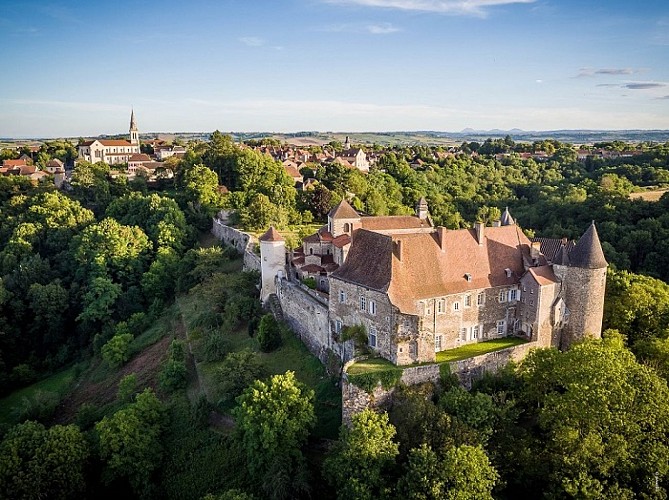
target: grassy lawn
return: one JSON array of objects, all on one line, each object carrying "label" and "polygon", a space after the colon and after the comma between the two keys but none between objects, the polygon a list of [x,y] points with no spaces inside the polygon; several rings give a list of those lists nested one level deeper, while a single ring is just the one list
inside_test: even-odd
[{"label": "grassy lawn", "polygon": [[0,400],[0,423],[13,424],[13,419],[12,410],[20,405],[24,397],[25,398],[31,399],[37,391],[49,392],[56,393],[62,396],[68,391],[75,379],[76,375],[76,365],[53,375],[32,385],[16,391],[4,398]]},{"label": "grassy lawn", "polygon": [[515,337],[506,337],[504,338],[470,344],[453,349],[442,351],[436,353],[436,359],[438,363],[451,362],[457,361],[496,351],[510,347],[526,343],[527,341],[523,339]]},{"label": "grassy lawn", "polygon": [[364,373],[368,373],[384,371],[395,369],[400,369],[384,358],[372,358],[365,360],[359,361],[350,366],[347,371],[348,374],[353,375]]}]

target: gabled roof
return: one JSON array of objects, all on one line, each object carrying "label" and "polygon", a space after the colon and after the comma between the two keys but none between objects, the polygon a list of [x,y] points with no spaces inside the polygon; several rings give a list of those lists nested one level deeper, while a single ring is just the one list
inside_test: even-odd
[{"label": "gabled roof", "polygon": [[150,162],[151,158],[147,155],[145,154],[135,153],[130,155],[127,161],[132,162]]},{"label": "gabled roof", "polygon": [[558,281],[553,272],[552,267],[548,265],[543,265],[545,266],[532,267],[528,269],[527,274],[533,278],[539,285],[547,285],[559,282]]},{"label": "gabled roof", "polygon": [[583,235],[578,241],[572,250],[569,254],[569,259],[572,266],[582,268],[597,269],[606,268],[608,264],[605,258],[594,222],[594,220]]},{"label": "gabled roof", "polygon": [[284,239],[273,226],[270,226],[270,227],[264,234],[259,237],[259,241],[266,241],[270,242],[275,241],[284,241]]},{"label": "gabled roof", "polygon": [[[442,228],[438,231],[386,234],[360,229],[354,232],[352,244],[346,262],[331,276],[387,293],[392,303],[405,313],[417,314],[416,301],[479,289],[516,284],[525,271],[523,261],[529,254],[530,242],[517,226],[486,227],[483,245],[478,245],[475,229],[466,229],[449,231]],[[471,282],[466,278],[467,274],[471,276]],[[512,270],[509,276],[505,270]]]},{"label": "gabled roof", "polygon": [[335,219],[357,219],[361,217],[351,206],[345,199],[341,199],[343,200],[329,212],[328,217]]},{"label": "gabled roof", "polygon": [[17,167],[26,166],[27,164],[25,160],[21,159],[14,160],[10,159],[7,159],[3,160],[3,167]]},{"label": "gabled roof", "polygon": [[431,227],[430,222],[426,219],[421,219],[415,216],[373,216],[369,217],[361,217],[362,228],[374,231],[383,231],[418,228]]}]

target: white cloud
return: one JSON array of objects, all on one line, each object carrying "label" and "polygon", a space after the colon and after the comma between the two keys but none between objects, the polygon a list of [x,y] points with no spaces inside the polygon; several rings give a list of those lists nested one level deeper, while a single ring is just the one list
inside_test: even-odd
[{"label": "white cloud", "polygon": [[316,30],[319,31],[338,33],[346,32],[351,33],[359,33],[377,35],[386,35],[402,31],[401,29],[387,22],[381,22],[379,23],[353,23],[337,24],[326,26]]},{"label": "white cloud", "polygon": [[263,46],[265,42],[262,38],[252,36],[249,36],[245,37],[240,37],[238,40],[242,43],[250,47],[258,47]]},{"label": "white cloud", "polygon": [[532,3],[536,0],[323,0],[324,2],[334,4],[345,4],[410,11],[432,12],[456,15],[464,15],[485,16],[487,8],[496,6],[521,3]]}]

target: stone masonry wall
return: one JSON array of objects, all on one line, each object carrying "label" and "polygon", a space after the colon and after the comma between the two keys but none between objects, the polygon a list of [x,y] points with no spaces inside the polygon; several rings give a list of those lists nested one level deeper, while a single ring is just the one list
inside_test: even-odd
[{"label": "stone masonry wall", "polygon": [[[379,383],[375,388],[371,394],[349,382],[345,372],[342,378],[342,422],[350,426],[352,416],[362,411],[367,408],[378,410],[388,410],[392,403],[392,399],[395,389],[394,387],[385,389]],[[407,385],[414,385],[427,382],[438,383],[440,378],[440,374],[439,365],[425,365],[405,368],[401,378],[401,382]]]},{"label": "stone masonry wall", "polygon": [[[474,381],[479,378],[486,372],[495,372],[505,366],[510,361],[521,361],[531,349],[539,347],[536,342],[528,343],[464,360],[449,363],[450,372],[455,375],[463,386],[470,389]],[[395,388],[384,389],[379,382],[371,394],[349,382],[345,370],[352,363],[348,363],[344,366],[344,373],[342,379],[342,422],[349,425],[351,421],[351,417],[367,408],[383,411],[390,408]],[[415,385],[427,382],[438,384],[440,380],[440,364],[405,367],[400,381],[407,385]]]},{"label": "stone masonry wall", "polygon": [[306,346],[313,355],[317,356],[324,364],[327,359],[327,352],[329,348],[337,351],[337,346],[333,346],[330,338],[327,305],[324,301],[305,290],[298,284],[282,279],[277,281],[277,295],[281,304],[284,318],[296,334]]},{"label": "stone masonry wall", "polygon": [[240,231],[225,224],[219,217],[213,218],[213,224],[211,232],[215,236],[225,244],[234,247],[243,255],[244,263],[244,270],[255,270],[260,272],[261,268],[261,264],[260,257],[254,251],[257,244],[254,237],[247,233]]},{"label": "stone masonry wall", "polygon": [[474,380],[479,378],[486,372],[495,372],[507,365],[511,361],[520,361],[528,354],[531,349],[541,347],[535,342],[529,342],[529,343],[511,347],[501,350],[462,360],[449,363],[451,374],[455,375],[463,386],[470,389]]}]

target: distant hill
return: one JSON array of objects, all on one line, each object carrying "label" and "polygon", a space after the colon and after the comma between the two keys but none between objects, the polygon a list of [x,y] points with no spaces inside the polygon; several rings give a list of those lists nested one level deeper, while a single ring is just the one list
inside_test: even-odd
[{"label": "distant hill", "polygon": [[[344,132],[299,131],[290,133],[221,131],[230,135],[237,141],[242,141],[254,139],[271,138],[302,146],[325,144],[332,141],[344,142],[347,135],[353,143],[363,144],[396,145],[408,145],[421,144],[446,146],[460,144],[465,141],[482,142],[489,138],[497,138],[509,135],[515,142],[531,142],[547,139],[553,139],[574,144],[591,144],[599,142],[618,141],[637,143],[646,141],[663,143],[669,141],[669,130],[592,130],[588,129],[539,131],[526,131],[516,128],[505,130],[498,129],[480,130],[466,128],[459,132],[432,131]],[[150,132],[141,134],[141,140],[156,137],[169,140],[177,137],[185,141],[196,139],[208,140],[211,132]],[[38,138],[17,140],[9,138],[0,138],[0,147],[11,147],[15,145],[47,140]],[[76,143],[79,138],[68,138]],[[126,137],[122,134],[118,137]]]}]

